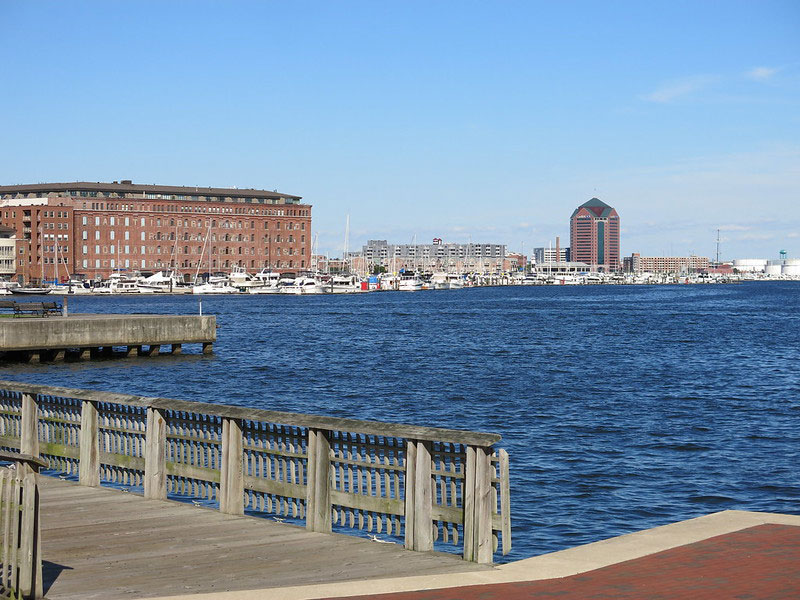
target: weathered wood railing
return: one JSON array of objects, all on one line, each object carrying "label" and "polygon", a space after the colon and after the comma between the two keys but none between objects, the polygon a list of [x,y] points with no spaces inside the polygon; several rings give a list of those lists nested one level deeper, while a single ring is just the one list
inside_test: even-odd
[{"label": "weathered wood railing", "polygon": [[170,494],[201,498],[217,503],[221,512],[242,515],[245,509],[304,519],[307,529],[326,533],[339,526],[402,537],[408,549],[424,551],[433,549],[435,540],[461,546],[466,560],[489,563],[501,542],[503,555],[511,549],[508,455],[504,450],[492,450],[500,435],[271,411],[241,407],[0,381],[0,446],[43,457],[51,469],[78,476],[81,485],[98,486],[101,480],[129,486],[142,486],[145,498],[165,499]]},{"label": "weathered wood railing", "polygon": [[0,530],[2,534],[2,542],[0,574],[0,596],[14,598],[42,598],[42,566],[37,475],[40,467],[46,466],[46,462],[34,456],[0,451],[0,461],[14,463],[10,466],[0,467]]}]

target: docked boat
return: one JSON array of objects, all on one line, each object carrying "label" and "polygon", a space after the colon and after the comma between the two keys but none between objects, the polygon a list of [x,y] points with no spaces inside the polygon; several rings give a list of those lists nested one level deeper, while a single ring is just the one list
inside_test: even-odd
[{"label": "docked boat", "polygon": [[401,274],[400,279],[397,285],[397,289],[400,291],[421,291],[423,288],[422,279],[413,272],[409,271]]},{"label": "docked boat", "polygon": [[110,277],[99,285],[92,288],[92,293],[103,294],[127,294],[140,293],[137,280],[119,273],[113,273]]},{"label": "docked boat", "polygon": [[436,272],[431,276],[430,283],[431,288],[436,290],[440,290],[449,289],[448,273],[443,272]]},{"label": "docked boat", "polygon": [[306,276],[302,276],[294,279],[291,283],[281,287],[279,293],[286,294],[302,295],[315,294],[321,294],[325,293],[324,285],[314,277]]},{"label": "docked boat", "polygon": [[192,286],[192,294],[236,294],[241,292],[236,288],[231,286],[226,282],[221,282],[212,281]]},{"label": "docked boat", "polygon": [[12,294],[25,295],[39,295],[48,294],[54,290],[54,287],[23,287],[15,287],[7,288]]},{"label": "docked boat", "polygon": [[253,276],[257,284],[247,288],[247,292],[251,294],[275,294],[280,293],[282,287],[291,283],[294,279],[282,277],[280,273],[274,272],[265,269]]},{"label": "docked boat", "polygon": [[232,271],[228,276],[228,285],[245,292],[254,287],[260,286],[261,282],[255,277],[247,272],[245,268],[237,265],[232,267]]},{"label": "docked boat", "polygon": [[137,282],[140,293],[173,293],[188,292],[188,289],[178,277],[175,273],[160,271],[142,279]]},{"label": "docked boat", "polygon": [[324,285],[325,293],[342,294],[362,292],[361,280],[355,275],[335,275]]}]

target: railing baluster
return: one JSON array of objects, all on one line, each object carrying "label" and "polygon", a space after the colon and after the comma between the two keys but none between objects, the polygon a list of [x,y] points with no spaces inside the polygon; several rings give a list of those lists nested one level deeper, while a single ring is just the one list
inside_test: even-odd
[{"label": "railing baluster", "polygon": [[38,399],[32,394],[22,393],[22,407],[21,428],[20,453],[39,457],[38,421],[39,417]]},{"label": "railing baluster", "polygon": [[145,447],[144,498],[166,499],[167,495],[166,451],[167,437],[167,417],[165,411],[148,407],[146,416]]},{"label": "railing baluster", "polygon": [[428,551],[433,549],[433,530],[432,513],[433,491],[431,472],[431,443],[427,441],[408,440],[406,454],[405,499],[405,518],[406,524],[405,547],[412,550],[421,551]]},{"label": "railing baluster", "polygon": [[308,437],[306,446],[308,463],[307,470],[306,511],[306,528],[311,531],[324,532],[332,532],[331,509],[331,454],[329,433],[324,430],[308,428]]},{"label": "railing baluster", "polygon": [[99,437],[98,439],[99,430],[97,405],[94,401],[83,400],[81,408],[80,451],[79,474],[79,483],[82,485],[95,487],[100,485]]},{"label": "railing baluster", "polygon": [[220,479],[220,511],[227,514],[244,515],[243,446],[242,425],[239,419],[224,418],[222,424],[222,455]]}]

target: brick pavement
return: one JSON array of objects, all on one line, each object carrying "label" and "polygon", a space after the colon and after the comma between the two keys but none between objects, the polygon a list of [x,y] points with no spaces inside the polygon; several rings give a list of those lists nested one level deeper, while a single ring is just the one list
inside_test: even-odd
[{"label": "brick pavement", "polygon": [[569,577],[537,581],[481,585],[431,590],[351,597],[374,600],[538,600],[548,599],[569,600],[724,600],[732,599],[763,600],[800,600],[800,526],[763,524]]}]

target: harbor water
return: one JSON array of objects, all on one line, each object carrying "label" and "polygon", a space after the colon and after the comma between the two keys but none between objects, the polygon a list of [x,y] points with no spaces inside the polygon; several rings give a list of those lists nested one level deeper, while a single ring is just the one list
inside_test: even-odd
[{"label": "harbor water", "polygon": [[[800,513],[800,282],[761,282],[732,285],[509,287],[420,292],[288,297],[284,295],[203,297],[203,313],[216,314],[220,328],[214,354],[118,359],[56,364],[1,364],[0,378],[55,385],[322,414],[500,433],[511,460],[513,551],[506,559],[522,558],[726,509]],[[70,296],[69,312],[190,314],[199,311],[197,296],[134,295],[107,297]]]}]

